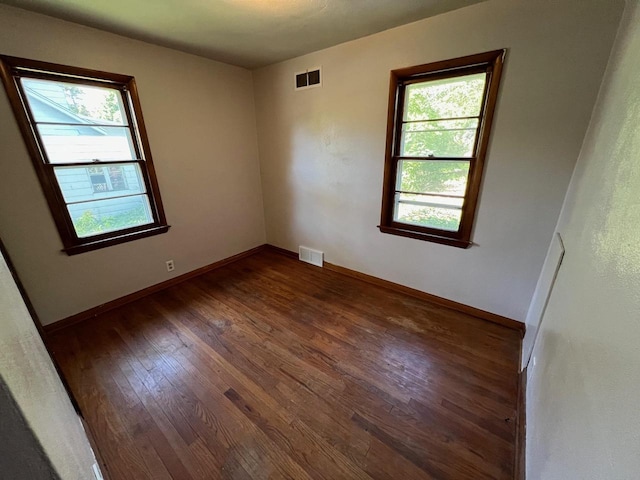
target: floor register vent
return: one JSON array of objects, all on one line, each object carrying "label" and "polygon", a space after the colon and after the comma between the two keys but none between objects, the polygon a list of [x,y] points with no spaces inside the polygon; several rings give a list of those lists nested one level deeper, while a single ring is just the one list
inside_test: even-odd
[{"label": "floor register vent", "polygon": [[316,250],[301,246],[299,248],[299,260],[317,266],[322,267],[324,258],[324,252]]}]

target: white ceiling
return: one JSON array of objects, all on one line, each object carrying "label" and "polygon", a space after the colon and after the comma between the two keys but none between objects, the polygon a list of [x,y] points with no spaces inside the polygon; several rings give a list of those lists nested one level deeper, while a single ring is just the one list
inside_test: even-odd
[{"label": "white ceiling", "polygon": [[480,2],[485,0],[0,0],[6,4],[91,26],[130,37],[192,53],[216,60],[249,68],[255,68],[274,63],[414,21]]}]

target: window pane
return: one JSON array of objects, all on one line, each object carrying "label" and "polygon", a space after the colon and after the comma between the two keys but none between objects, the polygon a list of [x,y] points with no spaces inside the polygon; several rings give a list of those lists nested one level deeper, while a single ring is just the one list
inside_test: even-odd
[{"label": "window pane", "polygon": [[129,127],[105,127],[54,125],[45,124],[37,126],[39,132],[50,163],[63,163],[92,161],[96,159],[101,161],[118,160],[130,160],[136,158]]},{"label": "window pane", "polygon": [[458,231],[461,219],[463,199],[456,199],[430,196],[426,195],[410,195],[397,193],[395,198],[394,217],[394,221],[450,231]]},{"label": "window pane", "polygon": [[466,189],[467,182],[470,163],[467,161],[440,161],[418,160],[402,160],[398,162],[398,173],[396,190],[407,192],[426,193],[434,193],[464,196]]},{"label": "window pane", "polygon": [[472,157],[478,125],[478,119],[466,119],[464,120],[451,120],[407,123],[403,124],[400,156],[436,157]]},{"label": "window pane", "polygon": [[124,125],[128,123],[123,105],[122,93],[116,89],[96,87],[64,82],[25,78],[21,78],[21,82],[30,108],[36,122]]},{"label": "window pane", "polygon": [[146,189],[138,164],[119,164],[117,165],[103,165],[75,167],[55,167],[54,171],[66,203],[71,203],[92,200],[97,200],[141,193],[145,193]]},{"label": "window pane", "polygon": [[486,73],[475,74],[445,79],[427,81],[408,85],[405,90],[405,97],[404,120],[421,120],[479,116],[482,102],[484,87],[486,80]]},{"label": "window pane", "polygon": [[147,196],[143,195],[94,201],[83,203],[72,204],[67,206],[70,215],[76,232],[79,237],[86,237],[147,224],[154,223]]}]

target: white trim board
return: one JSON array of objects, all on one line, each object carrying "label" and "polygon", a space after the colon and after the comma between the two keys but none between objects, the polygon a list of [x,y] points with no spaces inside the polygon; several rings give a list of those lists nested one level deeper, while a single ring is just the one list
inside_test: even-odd
[{"label": "white trim board", "polygon": [[565,250],[563,240],[557,231],[552,240],[535,289],[525,322],[527,327],[522,346],[521,371],[528,366],[538,333],[542,321],[564,256]]}]

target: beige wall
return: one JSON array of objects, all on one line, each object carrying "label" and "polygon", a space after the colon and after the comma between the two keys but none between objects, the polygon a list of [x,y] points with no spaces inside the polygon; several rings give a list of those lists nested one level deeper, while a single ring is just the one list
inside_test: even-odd
[{"label": "beige wall", "polygon": [[564,239],[566,254],[545,314],[533,356],[536,366],[530,363],[527,405],[527,478],[534,480],[600,479],[615,480],[637,479],[640,473],[640,311],[640,88],[640,5],[637,0],[630,0],[594,115],[572,180],[558,228]]},{"label": "beige wall", "polygon": [[[299,244],[324,250],[328,261],[518,320],[524,319],[586,129],[623,6],[623,1],[492,0],[258,70],[254,76],[261,166],[268,242],[296,251]],[[509,49],[473,238],[476,245],[467,250],[384,234],[378,232],[382,188],[389,73],[392,69],[451,58],[505,47]],[[293,72],[320,65],[323,69],[323,87],[297,92],[293,89]]]},{"label": "beige wall", "polygon": [[[95,461],[85,433],[52,363],[7,267],[4,257],[0,254],[0,303],[2,310],[0,317],[0,382],[4,381],[26,421],[45,452],[51,464],[62,480],[88,480],[94,478],[92,467]],[[2,442],[11,441],[12,432],[1,429]],[[10,470],[11,459],[4,458],[1,463]],[[34,471],[39,460],[37,456],[32,454],[32,464]],[[30,478],[52,478],[52,476],[44,475]],[[10,478],[3,475],[4,469],[0,474],[0,478]],[[7,420],[7,425],[12,424]]]},{"label": "beige wall", "polygon": [[[0,53],[136,76],[153,157],[168,221],[172,227],[169,233],[71,257],[60,252],[62,246],[6,97],[0,92],[0,233],[41,320],[46,324],[259,245],[265,242],[262,198],[258,164],[252,78],[249,71],[17,9],[0,5]],[[176,270],[169,275],[164,264],[169,258],[175,260]]]}]

